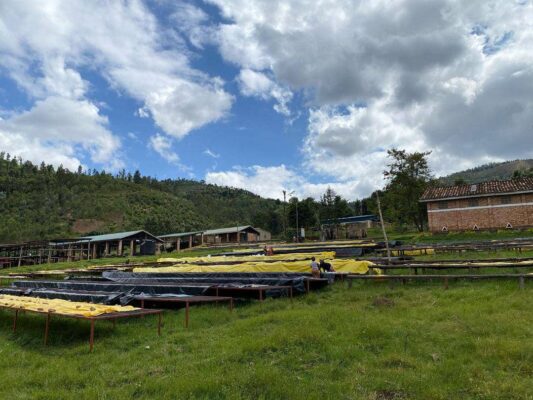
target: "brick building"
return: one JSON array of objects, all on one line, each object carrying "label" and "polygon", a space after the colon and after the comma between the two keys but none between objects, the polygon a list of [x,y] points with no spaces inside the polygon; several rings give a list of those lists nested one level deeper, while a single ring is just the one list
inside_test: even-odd
[{"label": "brick building", "polygon": [[434,187],[426,190],[420,200],[427,205],[429,229],[433,232],[461,230],[508,229],[529,227],[533,226],[533,177],[501,181],[490,181],[477,184],[469,184],[445,187]]}]

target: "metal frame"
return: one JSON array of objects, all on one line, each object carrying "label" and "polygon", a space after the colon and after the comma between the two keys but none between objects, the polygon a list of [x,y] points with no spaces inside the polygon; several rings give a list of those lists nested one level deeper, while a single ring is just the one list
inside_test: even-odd
[{"label": "metal frame", "polygon": [[265,295],[265,291],[270,290],[283,290],[288,296],[292,302],[293,294],[293,290],[292,286],[274,286],[266,285],[264,286],[253,286],[239,287],[219,286],[215,286],[210,289],[215,289],[215,296],[219,296],[221,292],[229,295],[233,292],[240,292],[257,293],[259,301],[263,302],[266,297]]},{"label": "metal frame", "polygon": [[138,310],[110,313],[87,317],[82,315],[72,314],[68,314],[46,311],[38,311],[20,308],[3,306],[0,305],[0,309],[9,310],[14,310],[15,312],[13,324],[13,332],[16,332],[19,311],[28,312],[36,314],[46,315],[45,331],[44,338],[44,345],[46,346],[48,341],[50,320],[52,315],[57,316],[76,319],[86,320],[90,321],[90,335],[89,340],[90,352],[92,352],[94,347],[94,334],[95,322],[99,320],[111,320],[115,327],[116,320],[123,318],[141,317],[141,316],[158,314],[158,335],[161,335],[162,310],[156,309],[140,309]]},{"label": "metal frame", "polygon": [[185,328],[189,328],[190,312],[190,304],[200,304],[213,303],[218,304],[218,302],[229,302],[229,309],[232,313],[234,306],[233,297],[219,296],[201,296],[179,297],[157,297],[135,296],[134,299],[140,302],[140,307],[145,310],[145,302],[158,303],[166,303],[185,304]]}]

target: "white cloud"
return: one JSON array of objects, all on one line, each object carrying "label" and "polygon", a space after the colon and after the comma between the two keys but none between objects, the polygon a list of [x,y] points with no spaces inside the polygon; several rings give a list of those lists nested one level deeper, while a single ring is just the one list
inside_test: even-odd
[{"label": "white cloud", "polygon": [[204,45],[213,42],[216,32],[214,27],[208,24],[209,22],[209,16],[201,9],[191,4],[184,2],[177,2],[174,5],[174,10],[170,17],[170,18],[174,23],[177,30],[181,33],[186,36],[190,43],[196,48],[203,49]]},{"label": "white cloud", "polygon": [[[91,95],[90,84],[83,77],[85,71],[102,75],[114,89],[132,97],[142,104],[137,113],[141,117],[152,117],[155,123],[166,133],[177,138],[182,138],[195,129],[224,117],[231,107],[234,98],[223,89],[223,83],[220,78],[210,76],[190,66],[191,55],[184,41],[161,26],[155,16],[144,3],[138,0],[119,2],[53,0],[38,3],[28,0],[0,2],[0,67],[23,89],[36,101],[53,97],[79,101],[83,105]],[[59,113],[65,114],[68,110],[55,109]],[[68,114],[57,118],[69,119]],[[101,158],[102,163],[112,161]],[[80,139],[69,137],[72,142]],[[55,133],[61,127],[55,126]],[[64,135],[70,135],[65,128]],[[117,139],[110,136],[115,144]]]},{"label": "white cloud", "polygon": [[106,117],[101,115],[98,108],[89,101],[67,99],[60,97],[49,97],[44,100],[37,101],[34,107],[28,111],[12,115],[8,118],[0,121],[0,149],[36,163],[43,161],[57,165],[61,164],[70,169],[75,169],[82,163],[77,155],[82,151],[88,153],[92,161],[110,169],[117,169],[124,166],[119,156],[120,140],[111,134],[107,127],[108,122]]},{"label": "white cloud", "polygon": [[414,150],[432,150],[431,163],[438,174],[492,160],[533,156],[533,13],[533,1],[479,0],[465,3],[451,0],[405,0],[372,2],[344,0],[305,1],[245,0],[208,0],[219,8],[225,20],[218,28],[217,41],[222,56],[245,71],[261,71],[262,76],[256,76],[240,89],[258,96],[267,96],[272,85],[278,85],[293,93],[299,91],[303,94],[310,112],[308,135],[302,146],[307,171],[327,176],[341,183],[352,180],[370,188],[379,183],[386,164],[385,150],[394,146]]},{"label": "white cloud", "polygon": [[179,164],[179,157],[172,149],[172,141],[168,137],[158,134],[155,135],[151,136],[148,145],[148,147],[155,151],[163,158],[168,162],[172,164]]},{"label": "white cloud", "polygon": [[273,107],[276,111],[288,117],[292,114],[287,104],[292,100],[292,93],[288,90],[278,85],[263,73],[251,70],[252,69],[242,69],[237,79],[239,83],[241,93],[245,96],[251,96],[260,98],[264,100],[274,99],[277,103]]},{"label": "white cloud", "polygon": [[203,154],[204,154],[212,158],[218,159],[220,156],[221,155],[212,151],[208,148],[204,150]]},{"label": "white cloud", "polygon": [[370,189],[364,185],[367,184],[353,181],[349,182],[337,182],[313,183],[299,175],[298,173],[282,164],[283,165],[266,167],[257,165],[248,168],[236,167],[228,171],[212,172],[208,172],[205,177],[205,181],[208,183],[245,189],[264,197],[278,199],[283,199],[283,189],[289,192],[294,191],[294,195],[302,199],[308,197],[319,199],[329,187],[333,188],[336,192],[346,198],[353,199],[362,196]]}]

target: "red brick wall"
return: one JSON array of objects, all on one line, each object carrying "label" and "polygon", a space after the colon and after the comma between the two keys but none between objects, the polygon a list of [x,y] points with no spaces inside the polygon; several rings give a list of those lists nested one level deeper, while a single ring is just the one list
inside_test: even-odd
[{"label": "red brick wall", "polygon": [[[472,230],[475,224],[480,229],[504,229],[509,222],[513,228],[533,226],[533,205],[525,205],[525,203],[533,203],[533,193],[529,194],[521,194],[506,196],[501,196],[483,197],[477,198],[478,206],[498,206],[502,205],[502,197],[507,197],[515,206],[494,207],[482,208],[469,207],[469,199],[460,199],[447,201],[448,207],[447,211],[429,212],[432,210],[440,210],[439,202],[427,202],[429,227],[430,231],[436,232],[440,232],[445,225],[449,231],[456,230]],[[452,210],[456,208],[462,208],[459,210]]]}]

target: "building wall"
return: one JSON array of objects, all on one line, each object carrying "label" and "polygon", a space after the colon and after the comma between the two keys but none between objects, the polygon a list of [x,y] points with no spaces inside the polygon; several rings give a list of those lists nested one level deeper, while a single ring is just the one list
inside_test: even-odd
[{"label": "building wall", "polygon": [[434,232],[441,232],[444,225],[449,231],[458,230],[473,230],[475,225],[480,229],[505,229],[509,222],[513,228],[528,227],[533,226],[533,194],[500,195],[467,199],[455,199],[457,200],[427,202],[429,229]]},{"label": "building wall", "polygon": [[240,240],[239,242],[237,234],[235,232],[226,234],[226,233],[215,235],[204,235],[204,242],[207,244],[231,243],[244,242],[254,242],[258,240],[258,235],[254,233],[250,232],[241,232],[240,236]]},{"label": "building wall", "polygon": [[257,238],[258,241],[267,241],[271,240],[271,234],[270,232],[263,229],[253,227],[259,232],[259,234]]}]

